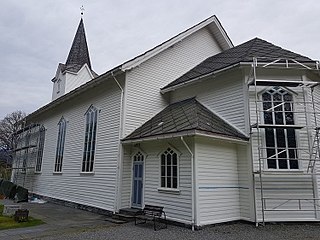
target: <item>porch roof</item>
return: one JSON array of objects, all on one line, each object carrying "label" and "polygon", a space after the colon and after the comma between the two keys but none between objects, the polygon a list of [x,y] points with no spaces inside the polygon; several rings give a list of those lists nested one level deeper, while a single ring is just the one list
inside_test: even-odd
[{"label": "porch roof", "polygon": [[195,98],[191,98],[171,104],[164,109],[129,135],[122,140],[123,143],[142,140],[142,139],[149,140],[155,137],[158,139],[161,138],[167,138],[177,136],[195,135],[199,134],[204,135],[212,135],[223,138],[227,138],[237,140],[243,140],[247,141],[249,138],[228,123],[222,119],[200,103]]}]

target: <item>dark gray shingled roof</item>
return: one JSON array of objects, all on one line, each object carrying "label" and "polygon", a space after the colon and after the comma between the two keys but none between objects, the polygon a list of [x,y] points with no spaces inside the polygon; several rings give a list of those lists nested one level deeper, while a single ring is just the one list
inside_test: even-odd
[{"label": "dark gray shingled roof", "polygon": [[203,133],[217,135],[234,138],[234,139],[247,140],[248,138],[226,122],[220,118],[200,103],[195,98],[191,98],[175,103],[171,104],[125,138],[122,141],[139,139],[168,134],[180,133],[187,131],[199,131]]},{"label": "dark gray shingled roof", "polygon": [[194,79],[203,75],[209,74],[215,71],[220,70],[233,65],[237,64],[241,62],[253,62],[253,57],[262,58],[259,62],[270,62],[276,59],[280,58],[293,59],[303,63],[310,62],[314,62],[314,60],[282,48],[259,38],[255,38],[244,43],[215,55],[208,58],[192,69],[174,81],[170,83],[166,86],[162,88],[162,90],[188,81]]},{"label": "dark gray shingled roof", "polygon": [[[88,48],[86,40],[86,37],[84,28],[83,19],[81,19],[77,30],[74,39],[69,53],[65,64],[61,63],[59,63],[59,67],[61,71],[61,72],[68,71],[75,73],[76,73],[82,68],[84,64],[87,64],[94,78],[98,76],[99,76],[96,72],[92,70],[91,65]],[[56,80],[55,76],[52,80],[52,82]]]},{"label": "dark gray shingled roof", "polygon": [[82,66],[83,66],[86,62],[89,67],[91,70],[91,65],[88,48],[86,38],[84,26],[83,21],[83,19],[81,18],[76,34],[73,41],[72,46],[68,55],[65,65],[66,70],[74,71],[75,72],[79,71]]}]

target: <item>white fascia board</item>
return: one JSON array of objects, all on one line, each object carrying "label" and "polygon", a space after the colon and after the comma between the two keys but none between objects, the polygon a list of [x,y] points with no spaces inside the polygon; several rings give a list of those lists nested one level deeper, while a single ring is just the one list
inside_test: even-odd
[{"label": "white fascia board", "polygon": [[231,40],[227,34],[225,30],[218,19],[219,18],[215,18],[215,24],[223,38],[225,42],[223,43],[224,42],[219,42],[220,46],[225,46],[225,44],[229,47],[222,49],[225,50],[226,50],[230,48],[233,48],[234,46]]},{"label": "white fascia board", "polygon": [[188,36],[201,29],[211,24],[213,24],[217,26],[221,32],[221,33],[225,38],[227,43],[232,47],[233,46],[230,40],[227,36],[216,16],[211,16],[211,17],[198,24],[183,32],[168,40],[164,42],[152,49],[121,65],[122,72],[123,71],[129,70],[139,65],[145,61],[149,59],[163,51],[180,41],[181,41]]},{"label": "white fascia board", "polygon": [[159,135],[157,136],[153,136],[136,139],[128,140],[124,140],[120,142],[123,144],[132,144],[144,142],[148,141],[163,140],[167,139],[176,138],[183,136],[184,137],[197,136],[206,137],[214,139],[243,144],[248,144],[248,141],[241,139],[215,134],[207,134],[197,130],[188,130],[190,131],[185,131],[177,133]]},{"label": "white fascia board", "polygon": [[237,66],[242,65],[241,63],[237,63],[235,64],[230,66],[216,71],[213,71],[211,72],[200,76],[181,83],[168,88],[162,89],[160,91],[161,94],[166,94],[164,93],[170,92],[183,87],[186,86],[190,85],[212,75],[215,75],[233,68]]}]

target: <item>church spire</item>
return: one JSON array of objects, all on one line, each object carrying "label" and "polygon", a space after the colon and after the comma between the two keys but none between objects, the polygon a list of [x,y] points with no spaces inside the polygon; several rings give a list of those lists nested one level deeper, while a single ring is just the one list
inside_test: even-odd
[{"label": "church spire", "polygon": [[76,33],[69,53],[65,64],[68,69],[69,65],[71,67],[78,67],[79,69],[86,63],[90,69],[91,70],[92,70],[91,65],[88,48],[86,38],[83,21],[82,16]]}]

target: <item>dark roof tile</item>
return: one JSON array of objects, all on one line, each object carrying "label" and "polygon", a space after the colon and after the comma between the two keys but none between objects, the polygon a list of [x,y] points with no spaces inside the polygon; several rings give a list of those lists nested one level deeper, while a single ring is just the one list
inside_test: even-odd
[{"label": "dark roof tile", "polygon": [[290,51],[282,48],[259,38],[255,38],[251,40],[232,48],[227,50],[208,58],[192,69],[174,81],[170,83],[166,86],[162,88],[162,90],[183,83],[201,76],[215,71],[220,70],[238,63],[243,62],[252,62],[254,57],[263,58],[265,62],[270,62],[278,58],[282,58],[293,59],[300,62],[314,62],[314,60],[296,53]]},{"label": "dark roof tile", "polygon": [[82,66],[86,63],[89,67],[91,70],[91,65],[88,48],[86,38],[84,26],[83,21],[83,19],[81,19],[75,36],[69,53],[65,64],[67,69],[68,67],[73,68],[74,68],[75,72],[79,71]]},{"label": "dark roof tile", "polygon": [[216,134],[224,136],[228,136],[234,138],[247,140],[247,137],[223,120],[200,103],[195,98],[191,98],[183,101],[171,104],[125,138],[122,140],[129,140],[138,139],[155,136],[192,130],[198,130],[206,132],[210,134]]}]

